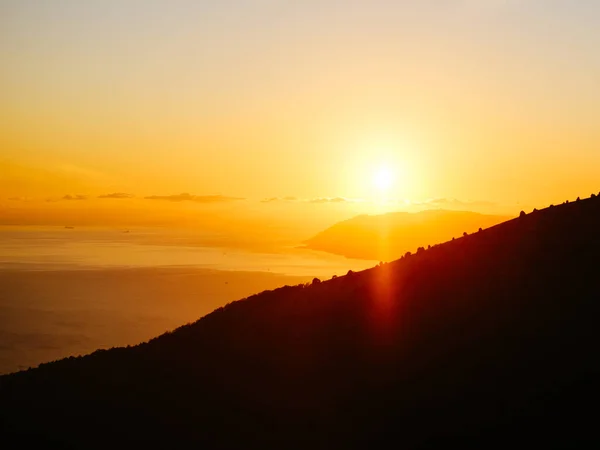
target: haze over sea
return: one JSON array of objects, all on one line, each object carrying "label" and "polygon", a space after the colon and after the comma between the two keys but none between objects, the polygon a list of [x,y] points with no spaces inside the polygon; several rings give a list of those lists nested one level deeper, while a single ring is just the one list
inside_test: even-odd
[{"label": "haze over sea", "polygon": [[2,227],[0,231],[0,373],[12,372],[63,357],[88,353],[100,348],[133,345],[194,320],[227,303],[267,289],[310,281],[314,277],[326,278],[374,266],[375,261],[354,260],[286,245],[263,252],[211,246],[216,236],[195,231],[153,228],[120,229],[116,228]]}]

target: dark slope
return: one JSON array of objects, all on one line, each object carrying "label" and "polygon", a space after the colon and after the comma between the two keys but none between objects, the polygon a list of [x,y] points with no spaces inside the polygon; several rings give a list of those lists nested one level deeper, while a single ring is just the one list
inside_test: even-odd
[{"label": "dark slope", "polygon": [[2,440],[23,443],[33,441],[74,448],[182,448],[204,443],[206,448],[365,448],[387,441],[409,449],[456,444],[485,448],[571,448],[600,442],[597,424],[600,327],[600,198],[592,198],[543,210],[370,270],[306,287],[286,287],[228,305],[196,322],[134,348],[110,350],[48,364],[36,369],[0,378],[0,415]]},{"label": "dark slope", "polygon": [[446,241],[463,235],[463,232],[471,233],[503,222],[511,218],[507,216],[489,215],[466,211],[428,210],[415,213],[398,212],[376,215],[362,215],[337,223],[304,242],[307,248],[323,251],[352,258],[385,261],[390,261],[405,253],[418,247]]}]

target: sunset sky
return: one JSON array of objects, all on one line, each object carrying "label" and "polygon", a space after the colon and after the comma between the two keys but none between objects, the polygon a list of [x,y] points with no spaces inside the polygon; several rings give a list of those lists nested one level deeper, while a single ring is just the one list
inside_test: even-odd
[{"label": "sunset sky", "polygon": [[0,0],[0,206],[4,208],[99,208],[130,203],[146,208],[233,208],[256,210],[272,208],[275,204],[298,205],[298,214],[343,208],[357,212],[385,198],[399,210],[408,204],[454,204],[466,209],[495,205],[540,207],[600,190],[600,2],[564,0],[448,0],[398,1],[306,0],[294,2],[268,0],[170,1],[148,0]]}]

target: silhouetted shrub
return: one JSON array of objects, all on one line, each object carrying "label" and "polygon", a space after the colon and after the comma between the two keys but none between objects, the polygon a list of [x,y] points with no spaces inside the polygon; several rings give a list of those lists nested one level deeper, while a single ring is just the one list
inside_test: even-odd
[{"label": "silhouetted shrub", "polygon": [[354,271],[350,270],[347,272],[347,276],[352,276],[354,273]]},{"label": "silhouetted shrub", "polygon": [[417,250],[417,254],[421,253],[425,251],[425,248],[423,247],[419,247]]},{"label": "silhouetted shrub", "polygon": [[317,278],[314,278],[312,281],[312,285],[320,284],[321,282],[321,280]]},{"label": "silhouetted shrub", "polygon": [[534,208],[533,210],[533,214],[534,213],[538,212],[537,208]]},{"label": "silhouetted shrub", "polygon": [[482,232],[483,231],[481,227],[480,227],[478,231],[478,232]]},{"label": "silhouetted shrub", "polygon": [[591,198],[595,198],[596,196],[596,194],[592,193],[591,196]]},{"label": "silhouetted shrub", "polygon": [[521,211],[519,217],[522,218],[526,216],[526,213],[523,211]]},{"label": "silhouetted shrub", "polygon": [[432,248],[431,245],[428,245],[427,250],[428,248],[428,250]]},{"label": "silhouetted shrub", "polygon": [[406,252],[404,256],[407,257],[409,257],[413,254],[409,251],[407,252]]},{"label": "silhouetted shrub", "polygon": [[467,237],[468,235],[467,231],[466,233],[465,231],[463,234],[463,237]]},{"label": "silhouetted shrub", "polygon": [[580,201],[580,197],[577,197],[576,201]]},{"label": "silhouetted shrub", "polygon": [[332,278],[332,279],[336,279],[339,277],[337,275],[333,275]]}]

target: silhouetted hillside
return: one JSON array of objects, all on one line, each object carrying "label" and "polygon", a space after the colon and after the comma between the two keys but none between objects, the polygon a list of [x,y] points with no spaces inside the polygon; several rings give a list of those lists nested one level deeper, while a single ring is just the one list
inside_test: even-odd
[{"label": "silhouetted hillside", "polygon": [[542,210],[377,267],[324,282],[269,291],[222,307],[196,322],[135,347],[102,351],[80,358],[71,358],[0,378],[0,437],[21,447],[30,442],[62,448],[369,448],[385,444],[406,449],[441,447],[508,448],[592,448],[600,443],[597,426],[600,326],[600,198],[592,198]]},{"label": "silhouetted hillside", "polygon": [[305,242],[307,248],[324,251],[352,258],[386,261],[394,260],[406,252],[421,246],[428,246],[462,236],[464,232],[469,233],[501,223],[511,218],[506,216],[487,215],[465,211],[428,210],[416,213],[398,212],[379,215],[361,215],[339,223],[319,233]]}]

